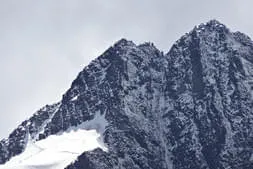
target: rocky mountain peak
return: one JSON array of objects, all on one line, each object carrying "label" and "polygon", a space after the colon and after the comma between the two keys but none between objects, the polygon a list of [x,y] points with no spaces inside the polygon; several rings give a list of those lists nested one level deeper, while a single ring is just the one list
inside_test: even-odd
[{"label": "rocky mountain peak", "polygon": [[207,36],[208,34],[214,36],[224,36],[228,34],[230,34],[230,30],[223,24],[216,20],[211,20],[207,22],[194,27],[194,28],[189,34],[195,35],[199,37],[199,38]]},{"label": "rocky mountain peak", "polygon": [[151,43],[146,43],[139,45],[125,39],[121,39],[81,71],[73,82],[70,89],[63,95],[63,99],[57,104],[45,107],[23,123],[6,139],[0,142],[0,163],[5,163],[14,156],[21,154],[26,148],[29,134],[34,141],[46,139],[50,136],[65,132],[84,124],[96,121],[95,126],[89,125],[89,129],[97,130],[101,135],[100,141],[106,146],[107,152],[100,148],[89,151],[84,151],[74,162],[65,168],[70,169],[154,169],[221,169],[225,168],[236,169],[240,168],[247,169],[253,169],[253,116],[252,112],[253,106],[253,52],[252,41],[246,35],[239,33],[232,33],[227,27],[215,20],[212,20],[196,27],[177,41],[166,55],[161,52]]},{"label": "rocky mountain peak", "polygon": [[121,39],[114,44],[113,46],[118,47],[131,46],[136,46],[133,41],[128,40],[124,38]]}]

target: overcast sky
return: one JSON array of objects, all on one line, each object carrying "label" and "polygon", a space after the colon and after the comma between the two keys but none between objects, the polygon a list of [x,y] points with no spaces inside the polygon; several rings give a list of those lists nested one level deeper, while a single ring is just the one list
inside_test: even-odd
[{"label": "overcast sky", "polygon": [[173,42],[185,33],[189,31],[196,25],[214,18],[225,24],[233,31],[241,31],[253,38],[253,23],[252,19],[253,15],[253,0],[214,0],[210,1],[204,0],[97,0],[6,0],[0,0],[0,74],[1,78],[0,89],[0,138],[6,137],[19,123],[27,118],[37,110],[46,104],[50,104],[59,101],[63,93],[69,88],[71,83],[79,72],[93,59],[99,55],[116,41],[123,37],[133,41],[138,44],[147,41],[154,42],[157,47],[165,52],[169,50]]}]

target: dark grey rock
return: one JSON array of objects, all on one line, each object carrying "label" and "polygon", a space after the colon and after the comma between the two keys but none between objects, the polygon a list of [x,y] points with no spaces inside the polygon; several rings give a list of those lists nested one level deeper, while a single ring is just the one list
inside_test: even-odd
[{"label": "dark grey rock", "polygon": [[28,135],[37,140],[44,139],[50,135],[66,131],[69,127],[76,126],[95,117],[95,113],[104,114],[108,124],[103,135],[103,139],[108,148],[108,153],[98,149],[81,154],[76,161],[69,165],[66,169],[208,169],[253,169],[253,163],[253,92],[253,44],[249,37],[239,32],[233,33],[222,24],[215,20],[211,20],[207,23],[194,28],[191,32],[183,36],[175,43],[167,54],[163,54],[151,43],[146,43],[139,45],[125,39],[119,41],[81,71],[72,84],[70,89],[64,94],[61,101],[57,104],[43,108],[28,120],[22,123],[7,139],[0,142],[0,163],[4,163],[12,157],[21,153],[25,148]]}]

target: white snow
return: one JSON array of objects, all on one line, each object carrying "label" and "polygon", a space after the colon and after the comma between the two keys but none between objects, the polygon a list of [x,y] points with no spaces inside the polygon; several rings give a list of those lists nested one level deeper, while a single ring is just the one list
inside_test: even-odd
[{"label": "white snow", "polygon": [[79,95],[77,95],[70,100],[73,101],[77,100],[77,99]]},{"label": "white snow", "polygon": [[104,132],[107,122],[103,115],[96,114],[93,120],[84,123],[76,127],[73,127],[66,131],[57,135],[52,135],[43,140],[35,142],[30,137],[26,148],[24,152],[19,155],[14,157],[4,165],[0,165],[0,169],[62,169],[75,160],[80,155],[84,152],[93,150],[97,148],[101,148],[102,150],[107,151],[106,147],[103,143],[101,138],[102,132]]}]

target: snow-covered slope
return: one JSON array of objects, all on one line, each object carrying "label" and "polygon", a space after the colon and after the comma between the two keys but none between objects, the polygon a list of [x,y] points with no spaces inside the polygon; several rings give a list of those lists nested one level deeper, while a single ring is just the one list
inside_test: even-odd
[{"label": "snow-covered slope", "polygon": [[[0,163],[9,166],[18,164],[16,159],[27,157],[30,152],[34,152],[34,148],[29,140],[33,140],[34,145],[46,148],[44,153],[48,152],[61,153],[56,157],[62,157],[61,152],[66,150],[77,154],[66,153],[72,157],[47,159],[38,155],[31,155],[34,162],[41,157],[40,163],[32,163],[38,167],[45,164],[56,165],[57,161],[62,165],[58,168],[75,169],[253,169],[253,163],[253,77],[253,43],[250,38],[243,34],[238,32],[233,33],[224,25],[215,20],[211,20],[207,23],[199,25],[179,39],[171,48],[167,54],[162,54],[151,42],[138,45],[124,39],[119,41],[81,71],[59,103],[42,108],[29,119],[25,121],[4,140],[0,141]],[[82,136],[74,143],[62,146],[60,140],[65,137],[66,142],[75,137],[75,133]],[[78,143],[93,137],[94,144],[87,150],[86,145]],[[24,160],[22,165],[28,164],[30,160]],[[78,144],[79,150],[74,149]],[[100,138],[97,143],[96,137]]]},{"label": "snow-covered slope", "polygon": [[[0,165],[0,169],[62,169],[72,162],[74,162],[79,155],[86,151],[90,151],[100,147],[104,151],[108,151],[100,135],[104,133],[97,133],[99,132],[103,132],[107,123],[103,116],[98,115],[92,120],[84,123],[78,126],[69,128],[67,131],[60,133],[56,135],[50,135],[45,139],[37,141],[32,139],[29,135],[26,147],[24,152],[14,157],[9,161],[3,165]],[[99,125],[99,130],[97,130]]]},{"label": "snow-covered slope", "polygon": [[63,133],[62,135],[53,135],[43,140],[35,142],[29,141],[25,150],[22,154],[14,157],[8,162],[3,166],[0,165],[0,169],[10,169],[15,168],[19,169],[21,168],[28,169],[32,168],[55,169],[61,169],[65,167],[76,159],[79,155],[85,151],[90,151],[96,148],[102,148],[98,141],[99,134],[94,130],[88,130],[90,131],[82,130],[76,131],[71,131],[67,133]]}]

